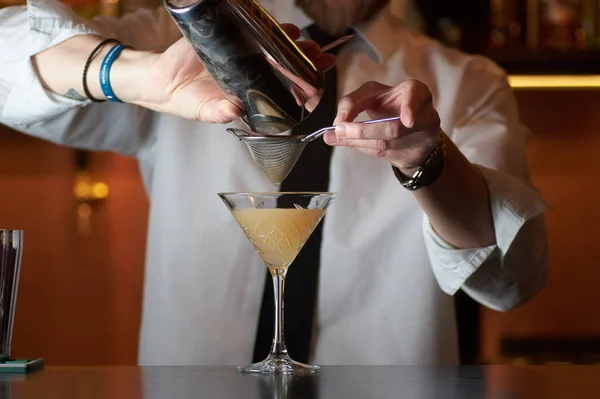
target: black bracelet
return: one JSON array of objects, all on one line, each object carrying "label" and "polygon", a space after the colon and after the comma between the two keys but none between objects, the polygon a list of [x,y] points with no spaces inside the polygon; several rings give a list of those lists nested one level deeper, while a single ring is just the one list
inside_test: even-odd
[{"label": "black bracelet", "polygon": [[87,85],[87,75],[88,69],[94,57],[103,46],[108,43],[114,42],[120,44],[119,40],[112,38],[108,38],[110,39],[105,39],[100,42],[89,55],[84,66],[82,78],[82,84],[84,92],[87,98],[94,102],[104,102],[107,100],[101,100],[94,98],[91,94]]}]

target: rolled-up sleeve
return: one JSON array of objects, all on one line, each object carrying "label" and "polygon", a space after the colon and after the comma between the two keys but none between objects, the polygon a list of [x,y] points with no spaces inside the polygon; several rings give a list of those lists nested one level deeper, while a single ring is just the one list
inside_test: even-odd
[{"label": "rolled-up sleeve", "polygon": [[[461,289],[478,302],[490,308],[501,311],[507,311],[523,303],[539,292],[545,285],[549,269],[546,227],[543,213],[549,206],[540,193],[531,185],[526,158],[526,146],[531,132],[520,123],[515,98],[503,72],[489,62],[477,59],[469,76],[479,76],[460,89],[467,94],[456,103],[468,111],[449,135],[461,151],[478,169],[487,183],[496,241],[494,245],[481,248],[458,249],[445,242],[434,230],[425,214],[423,221],[423,230],[426,246],[434,274],[442,290],[451,295]],[[481,93],[481,86],[488,92]]]},{"label": "rolled-up sleeve", "polygon": [[92,34],[115,38],[140,50],[162,51],[182,36],[163,7],[151,10],[142,9],[121,18],[99,17],[89,20],[81,19],[67,6],[56,0],[27,0],[27,6],[11,7],[0,9],[0,122],[20,132],[67,146],[86,149],[115,151],[128,156],[146,157],[152,154],[156,133],[151,129],[156,113],[136,105],[107,102],[98,104],[85,100],[76,100],[50,92],[43,87],[32,62],[32,56],[77,35]]},{"label": "rolled-up sleeve", "polygon": [[461,288],[474,299],[486,306],[495,310],[506,311],[522,303],[533,296],[542,289],[545,284],[548,272],[548,254],[543,213],[548,206],[538,192],[512,177],[484,167],[479,167],[488,185],[496,240],[496,244],[487,247],[468,249],[456,249],[442,239],[432,228],[427,218],[422,221],[428,253],[431,260],[434,273],[442,290],[449,294],[453,294]]},{"label": "rolled-up sleeve", "polygon": [[[87,105],[88,101],[78,101],[49,92],[43,88],[31,60],[32,56],[77,35],[84,34],[97,34],[95,30],[85,25],[66,5],[55,1],[33,0],[26,6],[10,7],[0,10],[0,95],[0,121],[12,127],[35,125],[77,107]],[[53,139],[53,132],[47,132],[44,138]]]}]

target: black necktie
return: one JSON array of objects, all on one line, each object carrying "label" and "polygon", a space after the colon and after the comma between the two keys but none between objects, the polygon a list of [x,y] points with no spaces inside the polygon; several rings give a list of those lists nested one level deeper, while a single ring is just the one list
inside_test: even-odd
[{"label": "black necktie", "polygon": [[[313,324],[313,316],[317,297],[320,252],[323,220],[314,231],[292,264],[288,272],[285,284],[284,313],[285,342],[290,355],[295,361],[308,362]],[[281,185],[280,191],[293,192],[328,192],[330,163],[332,148],[321,139],[308,144],[295,166]],[[272,343],[274,316],[274,297],[271,274],[267,272],[258,326],[253,358],[254,362],[262,361],[267,357]],[[326,73],[326,87],[321,100],[311,116],[302,126],[302,133],[312,132],[326,126],[332,126],[337,110],[337,75],[334,67]],[[321,46],[336,40],[318,29],[314,24],[305,29],[311,39]]]}]

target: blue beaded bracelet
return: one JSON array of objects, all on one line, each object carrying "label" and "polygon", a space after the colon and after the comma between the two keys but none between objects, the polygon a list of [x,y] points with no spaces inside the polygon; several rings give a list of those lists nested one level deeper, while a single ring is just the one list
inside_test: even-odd
[{"label": "blue beaded bracelet", "polygon": [[114,102],[123,102],[117,98],[112,89],[110,82],[110,70],[114,62],[125,48],[132,48],[129,46],[125,46],[121,44],[118,44],[111,48],[104,58],[101,65],[99,75],[100,81],[100,85],[103,93],[108,100]]}]

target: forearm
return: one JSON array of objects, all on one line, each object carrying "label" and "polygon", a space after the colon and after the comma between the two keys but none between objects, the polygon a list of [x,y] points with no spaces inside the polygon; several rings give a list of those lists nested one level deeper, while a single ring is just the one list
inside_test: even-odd
[{"label": "forearm", "polygon": [[[445,136],[446,154],[443,172],[435,183],[414,192],[415,197],[428,217],[432,227],[439,236],[452,246],[461,249],[486,247],[495,243],[495,234],[488,190],[486,182],[484,178],[475,166],[470,163],[448,137]],[[410,171],[402,171],[410,175]]]},{"label": "forearm", "polygon": [[[44,88],[56,94],[77,99],[86,99],[82,78],[86,61],[95,47],[101,42],[102,38],[92,35],[78,35],[33,56],[32,61],[42,84]],[[125,49],[119,56],[113,65],[110,72],[110,83],[116,96],[123,101],[129,101],[139,97],[139,88],[143,87],[144,67],[152,57],[152,53]],[[87,71],[87,86],[91,95],[96,99],[102,100],[106,99],[101,89],[99,75],[102,60],[115,43],[108,43],[101,48],[91,61]]]}]

